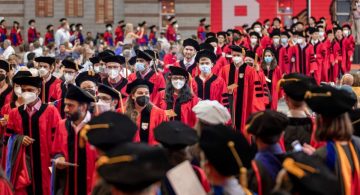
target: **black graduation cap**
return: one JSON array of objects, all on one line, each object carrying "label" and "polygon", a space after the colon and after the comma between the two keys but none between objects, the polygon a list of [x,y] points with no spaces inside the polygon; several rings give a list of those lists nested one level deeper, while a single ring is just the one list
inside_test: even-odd
[{"label": "black graduation cap", "polygon": [[296,31],[295,34],[296,35],[300,37],[306,38],[306,34],[305,31]]},{"label": "black graduation cap", "polygon": [[66,18],[62,18],[58,21],[61,23],[62,23],[67,20]]},{"label": "black graduation cap", "polygon": [[311,195],[320,195],[341,194],[339,187],[339,181],[337,177],[329,170],[325,163],[318,159],[308,155],[302,152],[296,153],[290,153],[287,158],[283,161],[283,168],[287,171],[290,180],[293,187],[291,191],[296,194],[303,195],[313,194]]},{"label": "black graduation cap", "polygon": [[104,152],[111,149],[117,145],[128,142],[132,142],[136,133],[137,129],[136,125],[130,118],[123,114],[110,111],[101,113],[99,116],[92,118],[86,126],[81,130],[80,135],[82,135],[82,138],[86,138],[89,143]]},{"label": "black graduation cap", "polygon": [[189,38],[187,40],[186,38],[183,42],[183,47],[190,46],[194,47],[196,51],[199,51],[200,50],[199,45],[199,44],[196,40]]},{"label": "black graduation cap", "polygon": [[106,151],[106,156],[101,156],[97,162],[99,175],[109,184],[110,184],[119,190],[126,193],[137,192],[144,190],[154,183],[160,181],[165,178],[166,173],[171,167],[164,149],[159,147],[153,147],[140,143],[127,143],[118,146],[107,152]]},{"label": "black graduation cap", "polygon": [[336,33],[338,31],[342,31],[342,28],[338,27],[334,27],[336,28],[333,28],[333,32]]},{"label": "black graduation cap", "polygon": [[124,24],[120,26],[122,27],[120,28],[123,28],[127,25],[125,24]]},{"label": "black graduation cap", "polygon": [[100,63],[100,58],[98,56],[95,56],[90,58],[89,59],[92,64],[94,64]]},{"label": "black graduation cap", "polygon": [[314,78],[306,76],[307,75],[296,73],[291,73],[286,75],[281,79],[280,78],[278,85],[282,87],[284,90],[285,94],[295,101],[303,101],[305,93],[313,87],[318,85],[317,84]]},{"label": "black graduation cap", "polygon": [[80,28],[78,27],[83,26],[82,23],[77,23],[76,26],[76,28]]},{"label": "black graduation cap", "polygon": [[176,17],[174,16],[170,16],[167,20],[170,22]]},{"label": "black graduation cap", "polygon": [[165,147],[167,148],[174,149],[182,149],[188,146],[194,145],[198,141],[198,137],[196,131],[192,128],[185,124],[179,121],[174,120],[169,122],[164,122],[157,126],[154,130],[155,139]]},{"label": "black graduation cap", "polygon": [[177,21],[174,21],[170,24],[173,25],[177,24]]},{"label": "black graduation cap", "polygon": [[233,34],[237,34],[241,36],[242,34],[239,30],[235,29],[233,29]]},{"label": "black graduation cap", "polygon": [[251,57],[249,58],[255,59],[255,53],[253,51],[249,50],[247,50],[246,53],[246,57]]},{"label": "black graduation cap", "polygon": [[253,114],[247,119],[246,126],[246,130],[249,134],[253,134],[257,137],[264,138],[271,137],[279,135],[284,131],[288,124],[288,117],[282,113],[270,110],[264,110],[266,111],[257,112]]},{"label": "black graduation cap", "polygon": [[276,16],[273,20],[273,22],[275,21],[279,21],[277,22],[281,23],[281,20],[278,18]]},{"label": "black graduation cap", "polygon": [[92,71],[84,71],[86,72],[82,72],[76,77],[75,82],[77,86],[80,86],[82,82],[87,81],[91,81],[95,83],[97,85],[99,83],[101,83],[101,79],[100,75]]},{"label": "black graduation cap", "polygon": [[149,54],[145,52],[140,50],[136,50],[135,53],[136,51],[136,58],[140,58],[145,60],[146,61],[151,61],[153,59]]},{"label": "black graduation cap", "polygon": [[107,57],[112,56],[116,55],[115,54],[114,51],[108,49],[106,50],[105,50],[99,53],[98,56],[99,59],[102,60]]},{"label": "black graduation cap", "polygon": [[0,69],[2,69],[6,71],[7,72],[9,72],[11,70],[11,66],[10,65],[7,61],[3,60],[0,60]]},{"label": "black graduation cap", "polygon": [[214,51],[204,50],[202,50],[198,52],[196,56],[196,62],[199,62],[200,59],[204,57],[209,58],[213,64],[215,64],[217,59],[216,55],[215,55]]},{"label": "black graduation cap", "polygon": [[34,19],[30,19],[28,22],[28,25],[31,25],[31,23],[35,23],[35,20]]},{"label": "black graduation cap", "polygon": [[261,38],[259,34],[259,33],[252,31],[254,32],[250,32],[249,36],[250,34],[250,38],[252,36],[256,36],[259,40]]},{"label": "black graduation cap", "polygon": [[112,24],[106,24],[106,28],[111,27],[112,27]]},{"label": "black graduation cap", "polygon": [[286,31],[284,31],[279,34],[282,36],[288,36],[286,37],[290,38],[290,34]]},{"label": "black graduation cap", "polygon": [[304,98],[307,104],[311,109],[313,111],[324,116],[329,117],[335,117],[340,115],[346,112],[350,111],[355,104],[357,100],[356,96],[348,91],[344,89],[335,88],[329,85],[321,85],[323,86],[314,87],[310,90],[306,92]]},{"label": "black graduation cap", "polygon": [[217,33],[217,38],[219,36],[223,36],[225,39],[227,35],[228,34],[224,31],[221,31]]},{"label": "black graduation cap", "polygon": [[209,43],[209,44],[213,42],[218,43],[218,39],[214,36],[210,37],[205,40],[205,43]]},{"label": "black graduation cap", "polygon": [[150,30],[156,27],[156,25],[151,25],[149,28]]},{"label": "black graduation cap", "polygon": [[70,60],[66,59],[65,59],[63,60],[62,61],[62,66],[63,64],[65,68],[72,69],[78,71],[83,68],[81,65],[78,65],[74,62]]},{"label": "black graduation cap", "polygon": [[13,76],[13,80],[16,78],[23,77],[27,77],[32,76],[31,72],[27,70],[20,70]]},{"label": "black graduation cap", "polygon": [[319,32],[317,28],[311,27],[309,27],[308,30],[309,34],[312,34],[316,32]]},{"label": "black graduation cap", "polygon": [[184,76],[187,80],[189,76],[189,73],[184,69],[180,67],[172,66],[169,67],[171,75],[179,75]]},{"label": "black graduation cap", "polygon": [[207,43],[203,42],[205,43],[201,43],[199,46],[200,50],[206,50],[214,52],[214,48],[211,44]]},{"label": "black graduation cap", "polygon": [[[7,20],[3,19],[0,21],[0,25],[1,25]],[[15,20],[14,23],[15,25]]]},{"label": "black graduation cap", "polygon": [[98,92],[100,93],[104,93],[110,96],[114,99],[120,100],[119,92],[116,90],[115,89],[103,84],[99,84],[98,87]]},{"label": "black graduation cap", "polygon": [[52,27],[54,26],[52,24],[48,24],[50,25],[47,25],[46,29],[48,30]]},{"label": "black graduation cap", "polygon": [[68,89],[66,94],[65,97],[67,99],[73,100],[77,101],[81,103],[88,103],[95,102],[95,97],[91,95],[91,94],[77,86],[72,84],[70,84],[69,86],[68,84]]},{"label": "black graduation cap", "polygon": [[346,23],[342,25],[342,29],[346,28],[351,29],[351,28],[350,24]]},{"label": "black graduation cap", "polygon": [[205,25],[205,27],[206,29],[210,27],[212,25]]},{"label": "black graduation cap", "polygon": [[229,49],[233,50],[231,51],[240,52],[246,54],[245,51],[246,53],[246,49],[244,47],[235,45],[231,45],[230,47],[229,45]]},{"label": "black graduation cap", "polygon": [[121,56],[109,56],[105,58],[101,61],[104,61],[106,63],[112,62],[122,64],[126,63],[125,62],[125,57]]},{"label": "black graduation cap", "polygon": [[273,30],[270,35],[271,39],[272,38],[275,36],[280,36],[281,32],[280,34],[280,29],[273,29]]},{"label": "black graduation cap", "polygon": [[131,57],[128,61],[129,65],[133,65],[132,66],[136,64],[136,56]]},{"label": "black graduation cap", "polygon": [[201,19],[200,20],[201,23],[206,21],[206,18],[203,18]]},{"label": "black graduation cap", "polygon": [[151,56],[152,59],[156,59],[154,58],[159,59],[159,54],[153,50],[147,49],[143,51],[146,53],[150,56]]},{"label": "black graduation cap", "polygon": [[139,23],[140,28],[141,27],[145,25],[146,23],[146,21],[141,22],[143,23]]},{"label": "black graduation cap", "polygon": [[41,62],[42,63],[46,63],[50,65],[51,67],[55,62],[55,58],[46,56],[42,56],[40,57],[36,57],[34,60],[39,63]]},{"label": "black graduation cap", "polygon": [[216,37],[216,34],[213,32],[210,32],[206,33],[205,37],[208,38],[212,37]]},{"label": "black graduation cap", "polygon": [[152,93],[154,85],[154,84],[146,80],[142,79],[137,79],[127,85],[126,92],[127,94],[131,94],[133,91],[141,86],[146,86],[149,90],[150,93]]},{"label": "black graduation cap", "polygon": [[117,23],[119,24],[123,24],[124,22],[124,20],[121,20]]},{"label": "black graduation cap", "polygon": [[262,24],[258,21],[257,21],[253,23],[251,27],[253,30],[255,26],[256,25],[260,25],[261,28]]},{"label": "black graduation cap", "polygon": [[240,145],[239,140],[241,135],[230,127],[222,125],[216,125],[212,126],[206,126],[202,131],[200,139],[200,147],[204,153],[207,159],[221,175],[226,176],[231,176],[238,175],[240,169],[243,165],[240,159],[239,163],[237,160],[236,160],[240,153],[243,149]]},{"label": "black graduation cap", "polygon": [[42,86],[42,79],[40,77],[28,76],[23,76],[21,77],[13,78],[13,82],[19,85],[29,85],[34,87],[41,88]]}]

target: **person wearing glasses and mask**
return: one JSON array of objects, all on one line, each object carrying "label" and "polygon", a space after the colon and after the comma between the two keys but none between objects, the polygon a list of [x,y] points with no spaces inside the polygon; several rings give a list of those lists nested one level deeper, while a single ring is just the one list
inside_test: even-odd
[{"label": "person wearing glasses and mask", "polygon": [[127,101],[125,114],[137,124],[138,129],[135,135],[134,141],[139,142],[146,143],[150,145],[154,145],[158,144],[155,139],[153,130],[164,121],[168,121],[165,111],[153,105],[150,100],[150,96],[153,91],[154,85],[150,82],[146,80],[142,79],[135,79],[132,83],[128,84],[126,92],[129,94],[128,100]]},{"label": "person wearing glasses and mask", "polygon": [[170,66],[170,73],[166,87],[164,91],[159,92],[158,99],[153,103],[157,106],[167,111],[167,114],[170,120],[177,120],[182,122],[192,127],[196,124],[196,116],[192,109],[199,101],[199,98],[195,95],[193,93],[188,83],[189,79],[189,73],[185,70],[179,67]]}]

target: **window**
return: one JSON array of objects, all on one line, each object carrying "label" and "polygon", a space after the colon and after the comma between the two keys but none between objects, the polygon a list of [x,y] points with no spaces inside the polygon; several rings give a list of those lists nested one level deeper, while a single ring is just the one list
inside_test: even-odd
[{"label": "window", "polygon": [[82,17],[83,15],[83,0],[66,0],[65,5],[65,15],[68,17]]},{"label": "window", "polygon": [[113,23],[114,21],[114,1],[112,0],[96,0],[96,23]]},{"label": "window", "polygon": [[161,0],[160,3],[160,10],[161,8],[160,17],[160,26],[164,29],[165,29],[168,23],[167,19],[172,16],[175,16],[175,0]]},{"label": "window", "polygon": [[291,17],[292,19],[293,11],[293,1],[291,0],[278,0],[278,11],[277,15],[280,16],[281,20],[282,20],[284,25],[289,26],[292,24]]},{"label": "window", "polygon": [[39,17],[53,17],[54,13],[53,6],[53,0],[36,0],[36,16]]}]

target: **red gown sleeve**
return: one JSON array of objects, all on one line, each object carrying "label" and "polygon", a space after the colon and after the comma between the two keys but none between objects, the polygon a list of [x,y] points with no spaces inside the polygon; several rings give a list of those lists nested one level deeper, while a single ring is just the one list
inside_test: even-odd
[{"label": "red gown sleeve", "polygon": [[60,122],[59,123],[57,127],[55,132],[55,136],[54,141],[52,145],[52,156],[61,155],[64,157],[65,157],[66,161],[68,161],[67,146],[67,131],[65,125],[66,119],[65,119]]}]

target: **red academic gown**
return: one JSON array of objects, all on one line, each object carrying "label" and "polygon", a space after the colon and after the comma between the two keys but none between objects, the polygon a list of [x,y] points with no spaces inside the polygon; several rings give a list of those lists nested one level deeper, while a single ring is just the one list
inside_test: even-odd
[{"label": "red academic gown", "polygon": [[337,40],[332,43],[332,49],[333,57],[334,61],[331,60],[332,55],[331,57],[330,55],[330,63],[335,62],[335,64],[333,65],[331,65],[330,72],[329,80],[335,82],[336,82],[337,79],[340,79],[340,73],[343,69],[342,64],[343,66],[343,61],[344,57],[342,49],[343,48],[342,46],[343,40],[337,41],[339,40]]},{"label": "red academic gown", "polygon": [[113,37],[111,32],[107,31],[104,33],[104,40],[107,44],[109,46],[114,46]]},{"label": "red academic gown", "polygon": [[291,64],[294,64],[291,61],[291,55],[292,51],[291,51],[293,47],[292,47],[289,45],[285,46],[282,46],[279,51],[279,54],[278,65],[280,68],[281,72],[285,74],[289,74],[291,69]]},{"label": "red academic gown", "polygon": [[175,43],[176,39],[176,32],[173,26],[174,25],[169,24],[166,32],[166,37],[169,42],[172,41],[174,41]]},{"label": "red academic gown", "polygon": [[295,72],[307,75],[308,76],[315,76],[310,74],[312,72],[314,73],[317,69],[316,58],[315,60],[314,50],[313,46],[309,44],[305,44],[307,45],[303,48],[305,49],[301,49],[300,45],[298,45],[294,46],[292,52],[292,56],[295,56]]},{"label": "red academic gown", "polygon": [[0,194],[5,195],[13,195],[13,191],[10,184],[7,180],[4,174],[2,173],[1,172],[0,179]]},{"label": "red academic gown", "polygon": [[331,46],[331,42],[326,39],[325,39],[321,42],[323,46],[323,50],[321,54],[321,55],[323,59],[323,64],[321,74],[321,80],[327,82],[329,82],[328,72],[330,67],[330,53],[329,49]]},{"label": "red academic gown", "polygon": [[0,42],[3,42],[6,38],[7,40],[7,29],[2,27],[1,25],[0,30]]},{"label": "red academic gown", "polygon": [[263,47],[259,45],[255,45],[254,47],[250,46],[249,45],[249,50],[255,53],[256,54],[257,54],[259,61],[258,59],[259,63],[261,58],[262,60],[263,51],[264,51]]},{"label": "red academic gown", "polygon": [[168,120],[167,115],[166,117],[165,111],[155,106],[152,106],[151,110],[150,110],[146,108],[141,112],[137,118],[137,122],[136,123],[138,127],[138,129],[135,135],[134,140],[136,142],[144,142],[149,144],[150,145],[154,145],[158,144],[155,139],[154,134],[154,128],[155,128],[163,122]]},{"label": "red academic gown", "polygon": [[54,42],[55,41],[54,36],[54,34],[53,33],[48,31],[49,32],[46,32],[44,40],[44,44],[45,46],[49,44],[50,43]]},{"label": "red academic gown", "polygon": [[205,27],[203,25],[199,25],[197,29],[197,35],[198,39],[202,42],[204,41],[206,37],[205,36]]},{"label": "red academic gown", "polygon": [[31,168],[28,170],[33,172],[32,173],[31,183],[29,187],[33,194],[50,194],[50,178],[51,174],[49,170],[49,166],[51,166],[51,162],[52,132],[54,132],[60,120],[60,116],[57,110],[54,106],[46,104],[42,104],[39,110],[37,111],[30,117],[27,111],[28,110],[24,110],[24,105],[14,109],[10,112],[7,127],[7,132],[16,134],[25,135],[29,136],[35,140],[32,144],[26,147],[26,153],[30,158],[30,164]]},{"label": "red academic gown", "polygon": [[200,71],[197,65],[196,61],[193,61],[195,62],[191,65],[187,67],[185,66],[184,61],[185,60],[179,60],[181,61],[177,61],[175,65],[175,66],[180,67],[186,70],[190,73],[192,77],[195,77],[199,75],[200,73]]},{"label": "red academic gown", "polygon": [[[58,89],[62,81],[59,79],[53,76],[51,76],[50,80],[45,83],[42,88],[41,93],[39,97],[41,98],[44,103],[59,101],[61,97],[61,94],[57,93],[59,92],[59,89]],[[43,98],[44,96],[44,100]]]},{"label": "red academic gown", "polygon": [[122,26],[117,26],[117,28],[115,30],[115,44],[119,43],[117,42],[122,42],[124,39],[124,33],[122,28],[120,27]]},{"label": "red academic gown", "polygon": [[225,57],[222,56],[222,54],[218,54],[217,56],[217,60],[213,68],[212,69],[212,73],[218,75],[219,75],[220,72],[222,68],[228,64],[228,63]]},{"label": "red academic gown", "polygon": [[343,72],[347,73],[350,72],[351,68],[352,61],[351,63],[350,59],[353,55],[355,48],[355,44],[354,37],[351,35],[347,36],[349,37],[344,37],[344,40],[342,49],[344,57],[342,62]]},{"label": "red academic gown", "polygon": [[162,74],[160,73],[158,73],[153,70],[152,70],[148,73],[147,73],[143,78],[139,72],[133,73],[129,75],[128,79],[128,83],[130,83],[137,79],[144,79],[150,82],[154,85],[153,90],[150,96],[150,100],[151,102],[154,101],[160,91],[165,89],[165,80]]},{"label": "red academic gown", "polygon": [[10,34],[10,39],[12,43],[12,45],[17,46],[21,45],[23,40],[22,39],[21,33],[19,32],[18,31],[16,28],[12,28]]},{"label": "red academic gown", "polygon": [[272,44],[272,40],[269,36],[265,35],[261,38],[260,43],[261,47],[264,48],[268,47]]},{"label": "red academic gown", "polygon": [[276,112],[278,105],[278,101],[281,96],[281,94],[280,89],[278,92],[277,89],[277,85],[278,81],[282,78],[282,74],[281,70],[279,66],[276,66],[275,69],[269,70],[262,70],[264,74],[271,82],[267,82],[268,87],[271,96],[270,109],[275,110]]},{"label": "red academic gown", "polygon": [[38,39],[37,34],[36,28],[31,28],[31,26],[28,30],[28,42],[29,44],[32,43]]},{"label": "red academic gown", "polygon": [[227,88],[227,92],[232,99],[232,103],[229,101],[230,110],[232,115],[234,128],[239,131],[243,133],[245,137],[250,138],[244,128],[245,126],[246,120],[250,115],[251,113],[266,109],[265,108],[264,95],[264,87],[266,87],[265,79],[260,75],[251,67],[245,64],[242,65],[237,69],[234,64],[228,64],[221,70],[220,76],[225,80],[227,87],[237,83],[237,87],[232,90],[228,89]]},{"label": "red academic gown", "polygon": [[[80,166],[76,167],[68,167],[63,170],[56,169],[56,172],[63,172],[67,175],[63,179],[66,184],[64,191],[64,194],[89,194],[91,193],[93,177],[95,169],[95,165],[97,156],[96,150],[87,143],[84,148],[80,148],[78,143],[80,138],[79,137],[79,133],[80,132],[76,133],[71,124],[71,120],[65,119],[60,121],[56,131],[55,137],[52,148],[52,155],[56,157],[63,156],[67,162],[75,163]],[[55,175],[56,179],[61,179],[56,175]]]},{"label": "red academic gown", "polygon": [[196,121],[196,116],[192,109],[199,101],[199,99],[197,96],[193,95],[193,97],[189,100],[185,102],[180,102],[179,98],[175,95],[173,95],[173,97],[174,101],[169,103],[165,101],[165,90],[164,90],[160,92],[157,99],[154,103],[155,105],[164,110],[174,110],[174,112],[178,115],[175,117],[170,118],[170,120],[177,120],[182,122],[192,127],[195,125]]},{"label": "red academic gown", "polygon": [[1,108],[5,105],[9,103],[11,101],[13,88],[9,85],[8,86],[0,95],[0,108]]},{"label": "red academic gown", "polygon": [[169,72],[169,66],[171,65],[175,65],[177,60],[177,56],[172,54],[173,53],[169,53],[165,54],[163,61],[164,63],[164,74],[168,72]]},{"label": "red academic gown", "polygon": [[315,72],[315,80],[319,83],[322,81],[326,81],[326,78],[322,78],[322,74],[323,70],[321,69],[325,68],[324,62],[326,55],[326,49],[325,44],[319,41],[317,41],[319,42],[313,45],[315,54],[315,57],[317,65],[317,69]]},{"label": "red academic gown", "polygon": [[[6,143],[10,135],[6,132],[6,127],[0,127],[0,137],[3,137],[0,139],[4,140],[3,144],[4,144],[2,148],[2,155],[0,159],[1,159],[1,168],[5,169],[6,163],[7,150]],[[16,108],[16,106],[15,102],[12,102],[8,103],[1,108],[0,115],[8,119],[10,111],[15,108]]]},{"label": "red academic gown", "polygon": [[[128,95],[126,92],[126,87],[128,83],[128,80],[125,78],[121,78],[121,79],[118,83],[114,84],[110,83],[108,78],[106,78],[102,80],[102,82],[103,84],[108,86],[116,90],[121,93],[121,96],[123,104],[125,104],[127,99]],[[121,103],[120,100],[117,107],[121,108]]]},{"label": "red academic gown", "polygon": [[[327,70],[328,80],[330,82],[335,82],[338,74],[338,68],[339,70],[337,63],[334,62],[337,60],[340,51],[341,51],[339,46],[337,42],[333,40],[331,43],[330,40],[327,40],[326,42],[328,57],[329,61],[328,62],[328,72]],[[333,64],[334,63],[336,64]]]},{"label": "red academic gown", "polygon": [[193,89],[194,92],[200,99],[205,100],[216,100],[220,103],[226,105],[227,103],[225,99],[227,90],[226,89],[226,84],[223,78],[220,77],[213,74],[207,78],[205,82],[198,76],[195,77],[194,80],[196,84],[196,89]]}]

